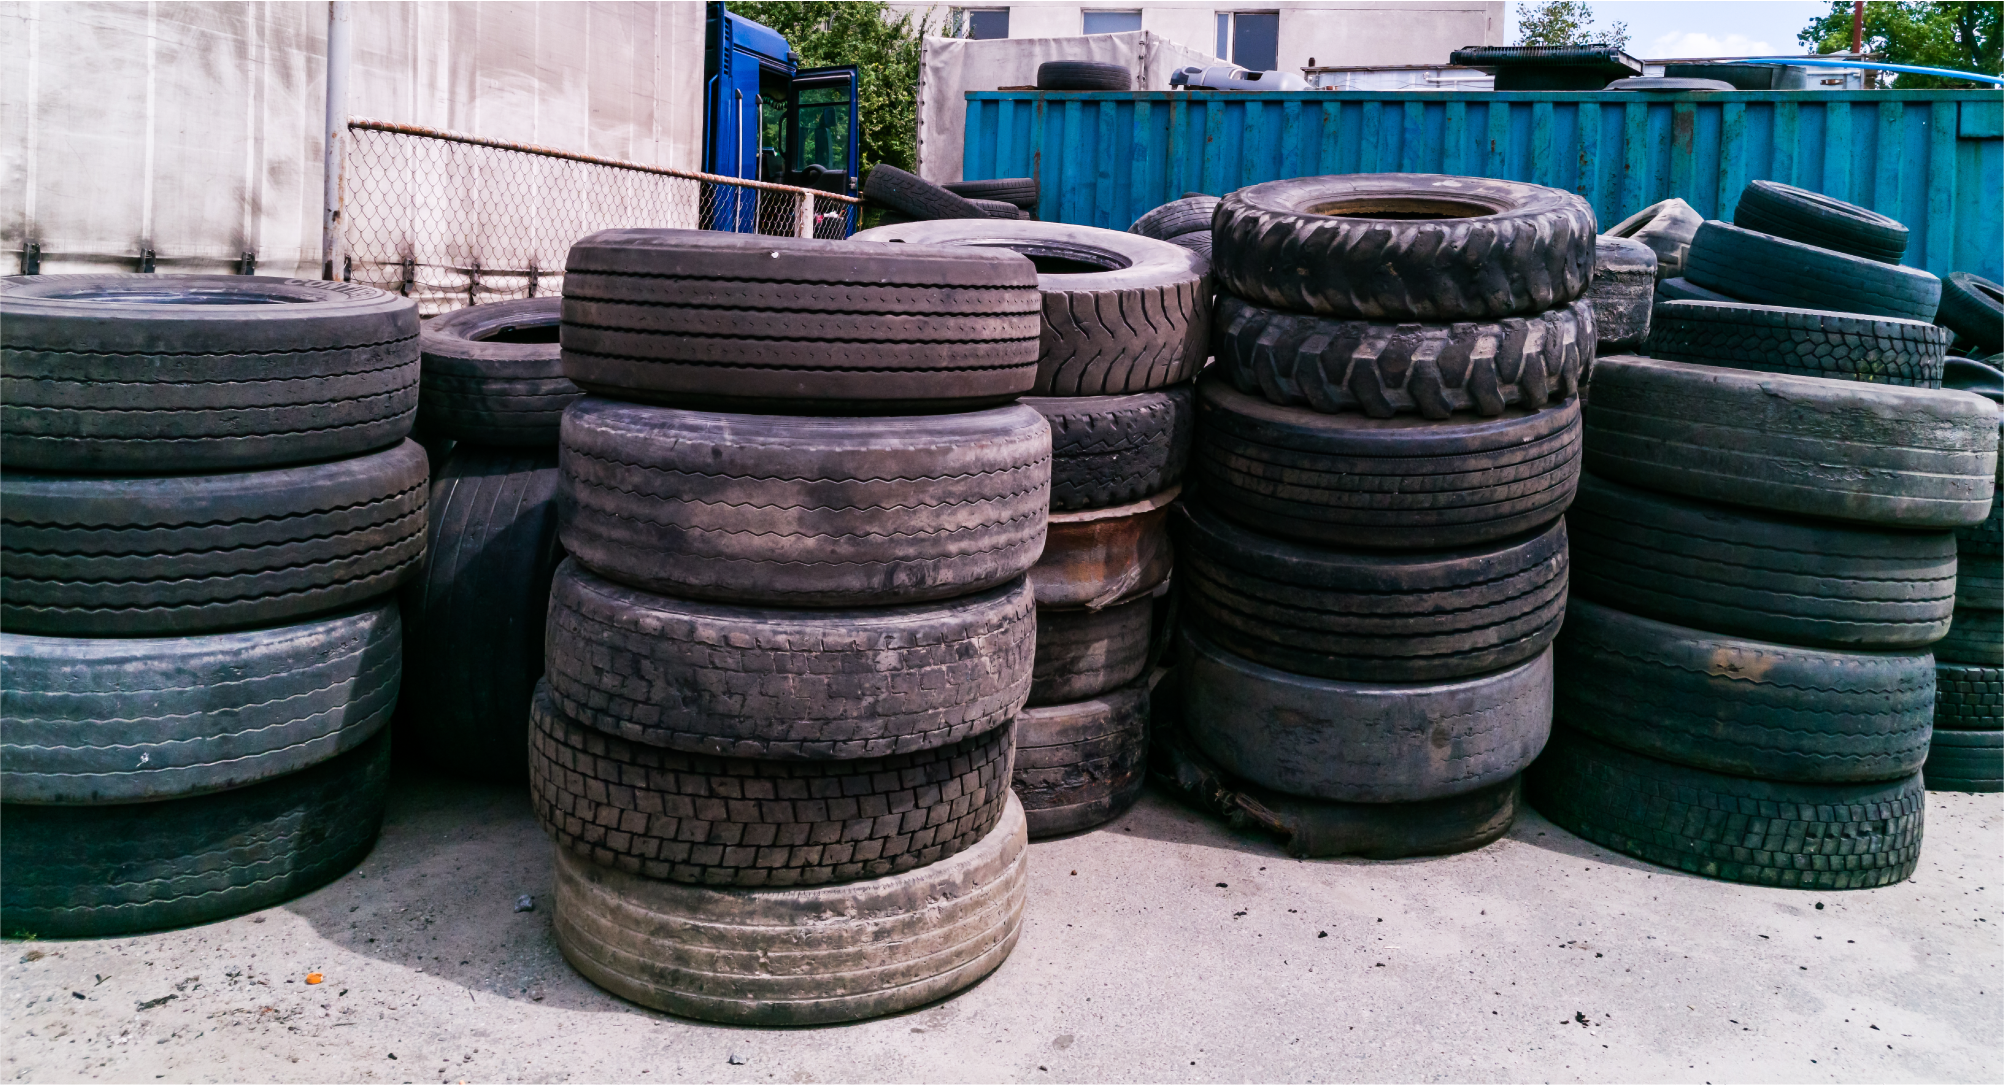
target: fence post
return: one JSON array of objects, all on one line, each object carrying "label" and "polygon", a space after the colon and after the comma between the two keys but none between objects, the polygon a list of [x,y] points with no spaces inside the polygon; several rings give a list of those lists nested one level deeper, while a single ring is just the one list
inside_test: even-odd
[{"label": "fence post", "polygon": [[794,236],[801,238],[812,238],[814,234],[814,195],[812,191],[803,190],[796,193],[796,211]]},{"label": "fence post", "polygon": [[350,12],[347,0],[329,0],[325,65],[325,121],[323,135],[324,167],[322,259],[323,280],[335,279],[336,257],[340,250],[345,160],[348,132],[347,84],[351,51],[350,34]]}]

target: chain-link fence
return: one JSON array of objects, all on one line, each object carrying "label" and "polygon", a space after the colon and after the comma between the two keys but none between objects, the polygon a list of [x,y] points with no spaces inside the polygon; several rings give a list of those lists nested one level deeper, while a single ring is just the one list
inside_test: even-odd
[{"label": "chain-link fence", "polygon": [[339,276],[413,297],[425,316],[476,303],[559,294],[567,252],[574,241],[598,230],[614,228],[710,229],[780,236],[843,238],[856,228],[859,200],[826,192],[623,162],[376,121],[351,120],[344,172]]}]

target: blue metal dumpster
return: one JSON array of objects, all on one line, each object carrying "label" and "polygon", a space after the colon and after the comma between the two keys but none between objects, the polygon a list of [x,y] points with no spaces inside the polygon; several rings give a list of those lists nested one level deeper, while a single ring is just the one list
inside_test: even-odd
[{"label": "blue metal dumpster", "polygon": [[1277,178],[1353,172],[1440,172],[1522,180],[1575,190],[1590,200],[1604,228],[1664,197],[1681,196],[1707,217],[1728,219],[1747,181],[1773,179],[1869,207],[1905,223],[1912,232],[1905,262],[1939,274],[1964,269],[2004,281],[2004,93],[1972,90],[1626,93],[1620,92],[968,92],[963,177],[1035,176],[1041,183],[1039,218],[1122,229],[1145,210],[1192,190],[1215,194]]}]

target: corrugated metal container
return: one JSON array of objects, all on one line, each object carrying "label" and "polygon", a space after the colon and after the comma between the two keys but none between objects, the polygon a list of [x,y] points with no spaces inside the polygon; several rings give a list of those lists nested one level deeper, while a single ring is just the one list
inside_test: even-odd
[{"label": "corrugated metal container", "polygon": [[1740,192],[1750,179],[1773,179],[1864,205],[1901,221],[1912,230],[1906,262],[1940,274],[1961,269],[2004,280],[2004,99],[1986,90],[1628,93],[1570,92],[968,92],[963,177],[1037,176],[1041,184],[1039,217],[1124,230],[1140,213],[1191,190],[1215,194],[1277,178],[1360,172],[1434,172],[1507,178],[1567,188],[1589,198],[1604,228],[1657,200],[1681,196],[1708,218],[1730,219]]}]

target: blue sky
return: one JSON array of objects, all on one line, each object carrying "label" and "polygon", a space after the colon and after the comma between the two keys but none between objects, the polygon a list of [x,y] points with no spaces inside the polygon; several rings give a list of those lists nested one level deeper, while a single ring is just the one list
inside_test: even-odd
[{"label": "blue sky", "polygon": [[[1641,58],[1802,54],[1805,50],[1794,35],[1813,18],[1829,10],[1828,0],[1599,0],[1591,3],[1597,27],[1616,21],[1627,22],[1631,38],[1627,52]],[[1507,42],[1515,42],[1517,1],[1508,4]]]}]

